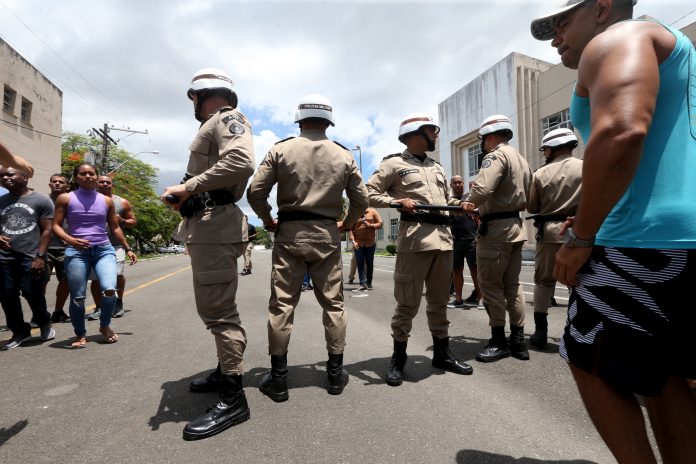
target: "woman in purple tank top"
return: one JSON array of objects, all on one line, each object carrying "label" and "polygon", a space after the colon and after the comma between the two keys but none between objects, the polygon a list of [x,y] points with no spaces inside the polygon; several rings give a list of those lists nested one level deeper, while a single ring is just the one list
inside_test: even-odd
[{"label": "woman in purple tank top", "polygon": [[[118,224],[112,199],[101,194],[96,191],[97,170],[91,163],[82,163],[74,169],[73,178],[79,188],[69,193],[59,195],[56,201],[56,208],[53,223],[53,231],[56,236],[68,244],[65,253],[65,270],[70,293],[70,301],[69,312],[77,339],[72,343],[73,347],[84,347],[86,343],[85,311],[86,289],[90,271],[94,269],[103,292],[101,305],[100,326],[99,331],[104,337],[106,343],[115,343],[119,338],[110,326],[112,313],[117,300],[116,289],[117,268],[114,249],[110,243],[106,228],[107,223],[129,256],[132,265],[138,260],[130,248]],[[64,218],[67,222],[70,234],[62,227]]]}]

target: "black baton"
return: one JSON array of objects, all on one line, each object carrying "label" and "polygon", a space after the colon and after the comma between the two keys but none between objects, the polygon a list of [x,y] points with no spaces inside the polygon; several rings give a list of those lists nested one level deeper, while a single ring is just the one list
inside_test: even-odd
[{"label": "black baton", "polygon": [[[461,206],[445,205],[416,205],[415,209],[421,210],[440,211],[462,211]],[[390,208],[400,209],[403,208],[403,205],[396,203],[390,204]]]}]

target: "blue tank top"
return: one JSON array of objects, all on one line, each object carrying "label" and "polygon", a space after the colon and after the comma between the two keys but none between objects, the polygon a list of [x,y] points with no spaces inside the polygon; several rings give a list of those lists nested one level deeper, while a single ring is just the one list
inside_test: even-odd
[{"label": "blue tank top", "polygon": [[[678,30],[665,26],[676,38],[676,45],[667,59],[659,65],[660,85],[653,120],[646,138],[643,151],[636,174],[624,194],[607,217],[597,235],[596,244],[615,247],[679,249],[696,249],[696,52],[690,40]],[[579,97],[573,92],[570,110],[571,123],[578,129],[586,145],[591,136],[590,102],[588,98]]]}]

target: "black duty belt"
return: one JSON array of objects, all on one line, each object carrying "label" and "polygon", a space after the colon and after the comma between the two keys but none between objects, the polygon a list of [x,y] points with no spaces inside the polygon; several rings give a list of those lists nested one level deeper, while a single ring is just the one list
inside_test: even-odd
[{"label": "black duty belt", "polygon": [[180,214],[184,217],[192,217],[194,213],[209,207],[219,206],[236,203],[234,196],[231,192],[221,189],[213,190],[199,194],[193,195],[186,200],[181,206],[179,210]]},{"label": "black duty belt", "polygon": [[322,215],[314,213],[303,211],[287,211],[283,212],[279,211],[277,219],[279,223],[284,222],[296,221],[315,220],[327,220],[331,221],[336,222],[336,218]]},{"label": "black duty belt", "polygon": [[416,214],[405,212],[401,212],[400,218],[402,221],[406,221],[424,223],[432,224],[437,225],[450,225],[450,217],[441,214],[431,213],[420,213]]},{"label": "black duty belt", "polygon": [[485,214],[480,216],[480,225],[478,229],[478,235],[486,235],[488,231],[488,222],[496,220],[515,218],[520,219],[519,211],[515,211],[513,212],[507,212],[493,213]]},{"label": "black duty belt", "polygon": [[576,213],[572,212],[567,214],[561,214],[539,215],[532,216],[525,218],[528,220],[534,220],[533,224],[537,229],[537,233],[535,236],[536,240],[539,241],[543,239],[544,233],[544,224],[548,222],[564,222],[568,216],[572,216]]}]

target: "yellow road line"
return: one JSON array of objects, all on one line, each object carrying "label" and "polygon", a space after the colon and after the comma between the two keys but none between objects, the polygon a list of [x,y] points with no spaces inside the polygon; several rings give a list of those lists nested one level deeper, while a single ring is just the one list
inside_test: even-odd
[{"label": "yellow road line", "polygon": [[[123,296],[125,296],[143,289],[166,279],[186,270],[191,269],[191,266],[189,265],[153,280],[145,283],[139,286],[125,291]],[[92,304],[84,309],[87,313],[89,310],[93,310],[96,306],[95,304]]]}]

